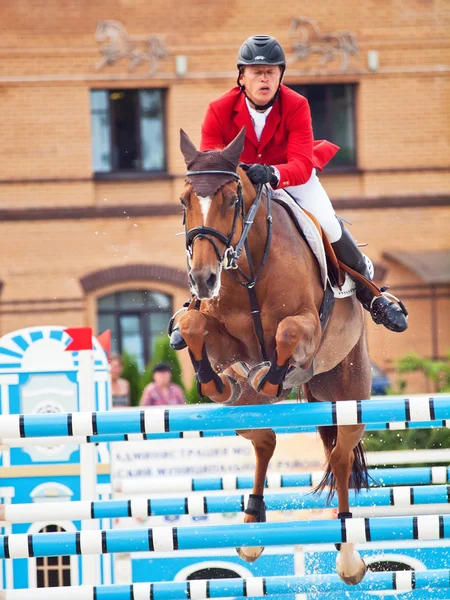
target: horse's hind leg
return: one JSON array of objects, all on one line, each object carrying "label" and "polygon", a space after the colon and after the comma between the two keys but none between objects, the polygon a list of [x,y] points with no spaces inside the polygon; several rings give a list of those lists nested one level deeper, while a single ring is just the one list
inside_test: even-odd
[{"label": "horse's hind leg", "polygon": [[276,347],[270,367],[264,366],[254,369],[249,376],[251,384],[255,389],[265,395],[274,396],[280,396],[284,379],[291,362],[306,370],[310,367],[319,346],[321,338],[321,329],[319,317],[316,311],[307,309],[298,315],[287,317],[279,323],[276,333]]},{"label": "horse's hind leg", "polygon": [[222,371],[235,362],[239,351],[239,346],[237,341],[225,332],[220,331],[217,324],[203,315],[199,310],[189,310],[180,318],[180,331],[187,344],[196,375],[201,396],[207,396],[215,402],[222,403],[236,403],[241,393],[240,384],[230,375],[216,372],[211,365],[208,355],[207,349],[217,356],[227,357],[228,362],[222,365]]},{"label": "horse's hind leg", "polygon": [[[276,447],[276,434],[270,429],[264,429],[260,430],[253,430],[237,431],[239,435],[251,441],[255,450],[256,460],[256,466],[253,487],[245,513],[244,523],[261,522],[266,522],[266,517],[264,499],[264,494],[265,482],[268,466]],[[253,562],[257,560],[264,550],[264,547],[242,547],[237,549],[239,556],[247,562]]]},{"label": "horse's hind leg", "polygon": [[[335,427],[320,427],[319,431],[325,446],[328,462],[327,473],[318,489],[323,489],[326,484],[331,484],[331,491],[336,490],[338,497],[338,518],[351,518],[349,499],[350,481],[355,489],[359,489],[368,485],[367,468],[363,450],[360,442],[364,431],[364,425],[347,425]],[[306,386],[308,400],[334,401],[343,400],[361,400],[370,396],[371,380],[370,364],[364,334],[349,354],[339,365],[329,372],[318,375]],[[355,585],[363,579],[367,569],[360,555],[355,551],[353,543],[343,543],[338,545],[339,553],[336,564],[338,574],[346,584]]]}]

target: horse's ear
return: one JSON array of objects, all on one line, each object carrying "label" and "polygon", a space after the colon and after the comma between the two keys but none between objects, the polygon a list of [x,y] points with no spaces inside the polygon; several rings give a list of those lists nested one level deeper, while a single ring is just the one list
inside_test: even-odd
[{"label": "horse's ear", "polygon": [[186,164],[187,165],[197,157],[198,152],[194,145],[187,134],[180,128],[180,148],[185,160]]},{"label": "horse's ear", "polygon": [[244,147],[245,136],[245,132],[246,128],[244,126],[234,140],[233,139],[223,151],[222,155],[233,164],[237,166]]}]

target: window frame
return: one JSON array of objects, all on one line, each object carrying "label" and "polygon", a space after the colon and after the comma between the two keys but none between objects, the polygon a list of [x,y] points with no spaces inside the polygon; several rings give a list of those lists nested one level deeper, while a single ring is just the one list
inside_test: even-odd
[{"label": "window frame", "polygon": [[[142,337],[142,343],[144,366],[145,367],[151,359],[151,344],[153,337],[150,326],[150,322],[151,314],[159,314],[166,311],[170,318],[173,313],[173,296],[169,293],[164,292],[150,288],[141,288],[134,290],[137,292],[147,292],[149,296],[154,293],[159,294],[163,294],[169,299],[169,308],[165,311],[158,311],[147,305],[140,310],[136,307],[124,308],[120,307],[119,295],[123,292],[134,291],[127,289],[117,290],[113,292],[97,297],[96,318],[103,314],[113,317],[118,336],[117,345],[117,352],[123,355],[121,316],[138,316],[140,327],[140,333]],[[114,302],[115,306],[113,308],[101,309],[98,304],[99,300],[107,296],[114,296]]]},{"label": "window frame", "polygon": [[[168,173],[168,150],[167,123],[167,88],[159,87],[119,88],[111,88],[99,87],[89,89],[90,95],[94,92],[103,91],[107,92],[108,102],[108,113],[110,150],[112,150],[114,139],[114,128],[112,125],[112,108],[110,95],[114,93],[127,92],[134,92],[137,97],[137,109],[135,113],[135,117],[137,121],[139,135],[137,141],[137,147],[140,164],[142,164],[141,114],[141,106],[139,96],[140,91],[159,91],[161,95],[161,116],[163,148],[164,152],[163,165],[163,169],[159,170],[145,170],[141,168],[137,169],[102,171],[92,171],[94,180],[107,181],[147,179],[173,179],[173,176]],[[91,111],[91,120],[92,118],[92,109]]]},{"label": "window frame", "polygon": [[362,173],[362,169],[359,167],[359,163],[357,125],[357,116],[358,98],[359,86],[357,81],[334,81],[332,82],[325,82],[291,83],[287,84],[291,89],[304,96],[309,101],[308,97],[303,92],[305,88],[315,86],[325,87],[326,126],[327,132],[325,138],[334,143],[331,133],[332,126],[331,122],[332,104],[331,90],[332,86],[351,86],[353,89],[353,100],[352,123],[353,132],[354,164],[340,165],[326,164],[325,171],[326,174],[354,174]]}]

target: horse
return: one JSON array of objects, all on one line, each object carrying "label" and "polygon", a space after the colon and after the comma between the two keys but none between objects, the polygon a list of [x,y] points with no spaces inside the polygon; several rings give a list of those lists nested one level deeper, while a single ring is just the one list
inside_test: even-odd
[{"label": "horse", "polygon": [[[200,394],[220,404],[249,405],[277,402],[289,393],[283,386],[292,371],[298,372],[306,399],[310,402],[368,398],[371,390],[371,373],[362,307],[354,295],[336,301],[326,328],[322,333],[319,312],[325,294],[317,260],[285,209],[270,200],[270,194],[261,187],[257,191],[238,164],[244,142],[244,129],[225,149],[199,152],[185,132],[181,130],[180,147],[188,167],[185,186],[180,198],[184,211],[189,285],[192,293],[192,302],[179,321],[180,332],[186,342],[196,375]],[[329,487],[329,493],[338,495],[338,518],[350,518],[349,486],[359,489],[368,485],[367,467],[361,443],[364,425],[319,427],[327,462],[325,474],[317,490]],[[245,515],[245,523],[265,521],[264,488],[268,466],[275,449],[276,435],[271,429],[239,430],[238,434],[252,442],[256,458],[254,484]],[[338,549],[337,572],[347,584],[358,584],[368,570],[351,543],[342,543]],[[242,547],[237,550],[240,557],[249,562],[256,560],[265,548]]]}]

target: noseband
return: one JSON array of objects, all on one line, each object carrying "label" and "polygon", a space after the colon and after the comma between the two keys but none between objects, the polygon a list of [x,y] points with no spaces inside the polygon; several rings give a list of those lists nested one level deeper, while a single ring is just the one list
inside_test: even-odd
[{"label": "noseband", "polygon": [[[203,226],[196,227],[186,232],[186,249],[189,257],[192,259],[193,255],[193,244],[196,239],[205,239],[211,243],[214,249],[219,262],[225,269],[237,269],[237,261],[246,242],[249,230],[260,202],[263,186],[258,186],[257,194],[254,202],[244,222],[243,232],[235,248],[232,245],[232,240],[235,234],[237,223],[240,215],[244,220],[244,200],[242,191],[242,187],[239,176],[236,172],[223,170],[202,170],[196,171],[188,170],[185,176],[200,175],[226,175],[231,177],[238,182],[237,193],[238,198],[236,203],[231,232],[227,236],[215,229],[209,227]],[[226,246],[222,255],[215,239],[218,240]]]}]

